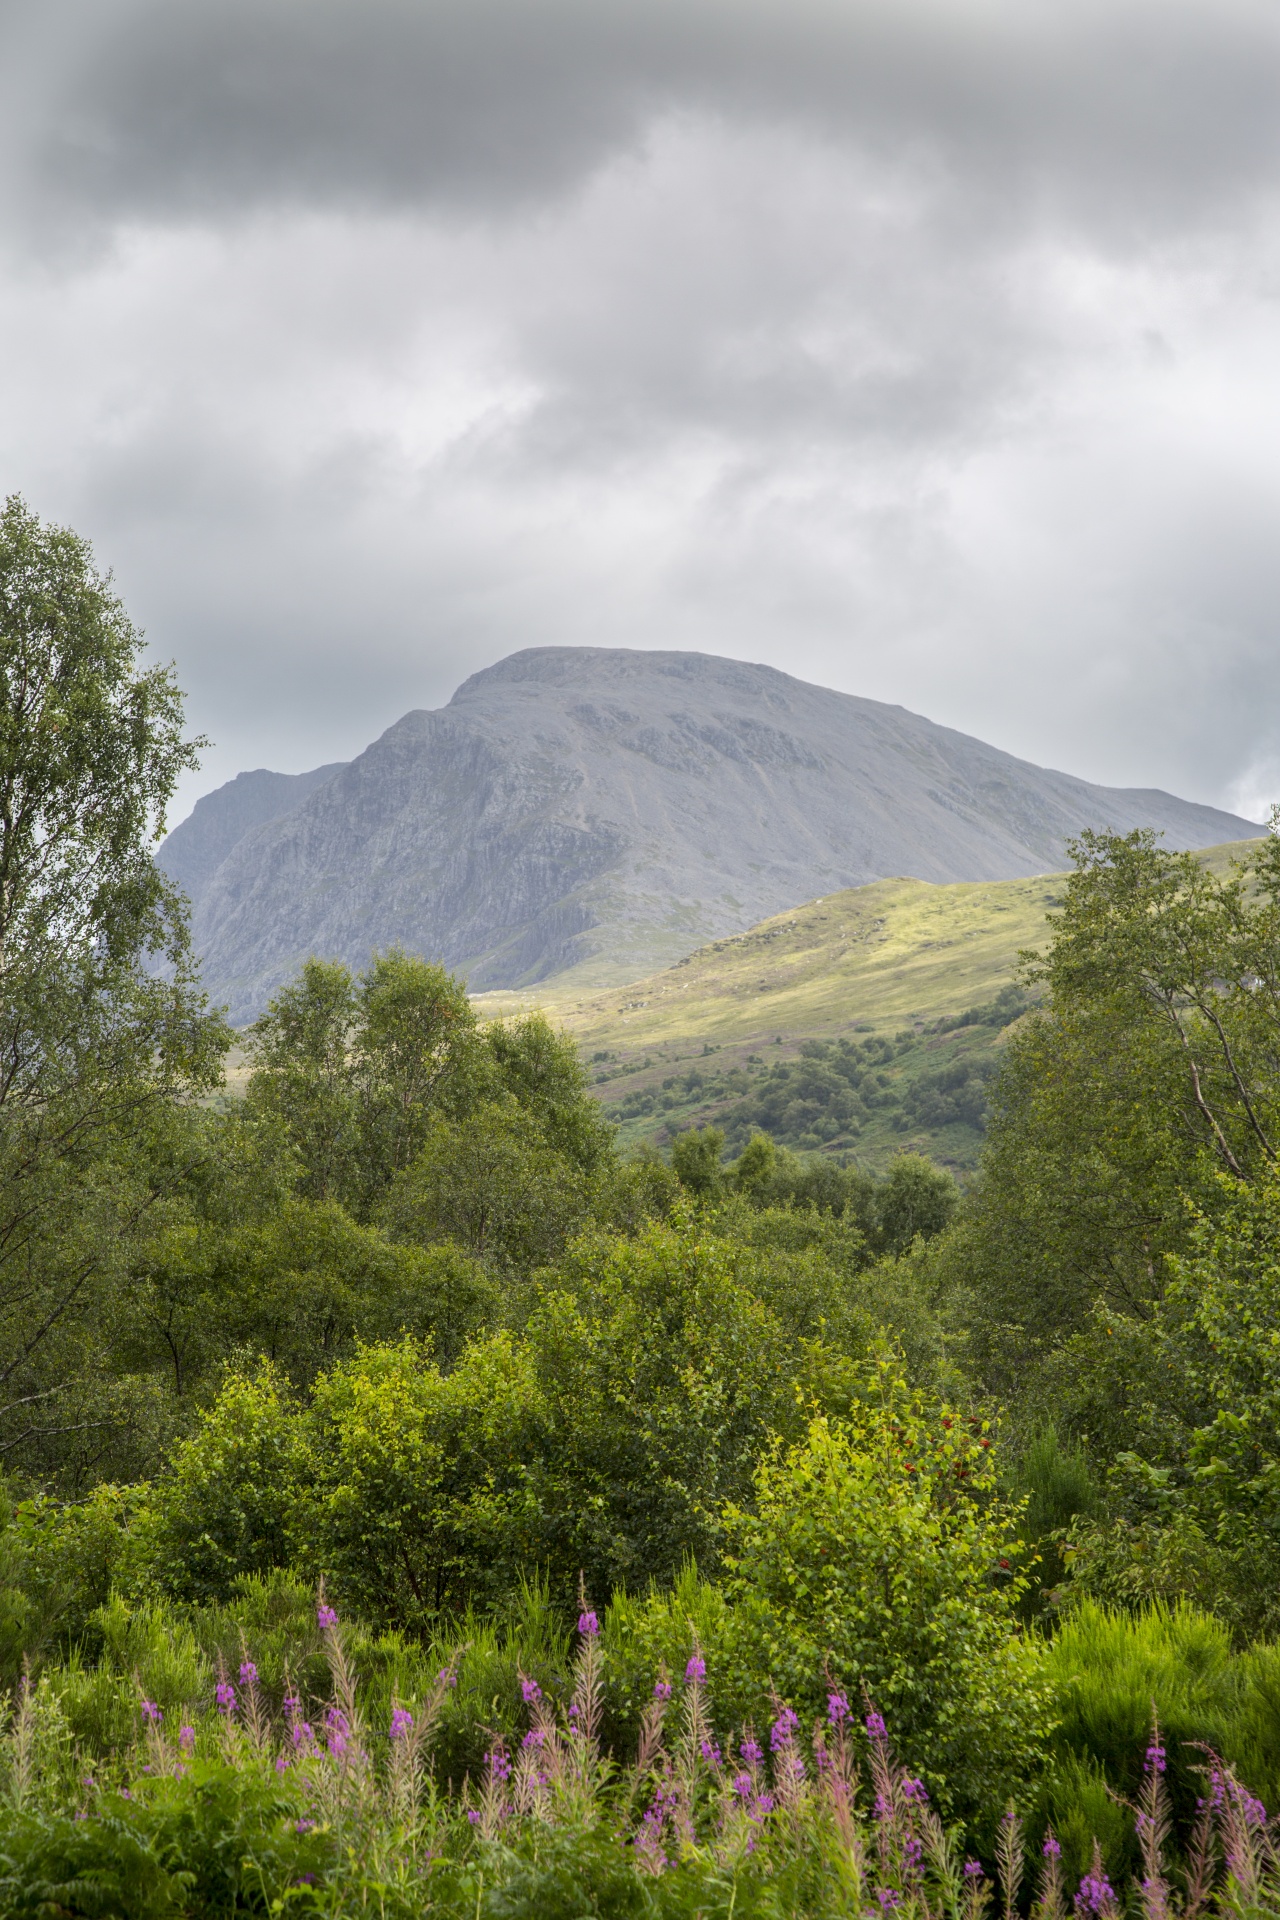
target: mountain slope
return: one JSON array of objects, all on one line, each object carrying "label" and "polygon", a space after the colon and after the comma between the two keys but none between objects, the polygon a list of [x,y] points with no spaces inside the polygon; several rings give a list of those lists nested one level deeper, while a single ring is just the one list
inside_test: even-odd
[{"label": "mountain slope", "polygon": [[232,851],[253,829],[284,817],[341,768],[343,763],[333,763],[294,776],[261,769],[243,773],[197,802],[191,814],[167,836],[157,856],[159,865],[195,903],[202,899],[215,873]]},{"label": "mountain slope", "polygon": [[1154,827],[1179,846],[1197,847],[1248,834],[1249,822],[1151,790],[1113,791],[1036,767],[901,709],[812,687],[770,668],[694,654],[548,647],[516,654],[468,680],[443,710],[411,713],[284,815],[246,831],[194,894],[194,929],[210,990],[244,1020],[313,952],[362,964],[373,947],[399,942],[466,973],[475,989],[532,983],[572,969],[584,983],[633,978],[805,898],[904,872],[930,882],[1013,878],[1062,866],[1065,840],[1087,826]]},{"label": "mountain slope", "polygon": [[[800,905],[736,936],[715,942],[669,969],[610,993],[576,994],[557,979],[530,993],[489,993],[476,1002],[486,1018],[538,1006],[576,1039],[606,1110],[631,1146],[646,1138],[662,1146],[683,1127],[717,1124],[737,1151],[757,1126],[792,1148],[854,1154],[861,1164],[879,1171],[902,1149],[920,1150],[960,1171],[975,1166],[983,1138],[986,1083],[998,1065],[1004,1033],[1028,1002],[1013,986],[1020,950],[1043,948],[1066,875],[1026,880],[934,886],[911,880],[883,881]],[[1258,841],[1202,850],[1201,859],[1217,874],[1258,852]]]}]

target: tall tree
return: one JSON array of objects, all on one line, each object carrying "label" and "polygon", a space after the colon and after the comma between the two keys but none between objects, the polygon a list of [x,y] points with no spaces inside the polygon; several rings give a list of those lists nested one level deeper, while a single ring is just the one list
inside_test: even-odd
[{"label": "tall tree", "polygon": [[142,639],[81,537],[41,521],[15,496],[0,512],[0,1456],[99,1420],[76,1405],[75,1380],[91,1360],[112,1287],[124,1274],[124,1248],[157,1196],[139,1161],[139,1146],[171,1105],[216,1084],[228,1032],[210,1013],[195,982],[183,905],[151,857],[179,772],[197,764],[198,742],[184,737],[181,698],[170,667],[142,664]]}]

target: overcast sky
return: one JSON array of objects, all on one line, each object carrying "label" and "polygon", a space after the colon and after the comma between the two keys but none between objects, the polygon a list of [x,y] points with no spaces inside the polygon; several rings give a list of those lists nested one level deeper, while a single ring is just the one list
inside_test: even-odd
[{"label": "overcast sky", "polygon": [[1258,816],[1280,793],[1280,9],[1273,0],[0,0],[0,489],[89,535],[158,653],[176,660],[193,723],[216,743],[182,802],[248,766],[298,769],[354,754],[408,708],[441,705],[468,673],[525,645],[579,643],[691,648],[769,662],[810,680],[904,705],[1031,759],[1113,784],[1157,785]]}]

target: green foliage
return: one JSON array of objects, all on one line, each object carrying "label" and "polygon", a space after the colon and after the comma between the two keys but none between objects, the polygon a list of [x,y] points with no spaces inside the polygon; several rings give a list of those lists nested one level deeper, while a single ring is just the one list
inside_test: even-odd
[{"label": "green foliage", "polygon": [[336,1199],[363,1220],[393,1179],[419,1152],[434,1113],[466,1103],[479,1058],[475,1017],[461,985],[441,968],[396,950],[375,957],[357,980],[342,964],[309,960],[298,979],[279,994],[252,1031],[253,1069],[246,1095],[252,1107],[282,1123],[302,1164],[302,1192],[315,1199]]},{"label": "green foliage", "polygon": [[819,1712],[823,1668],[849,1690],[865,1685],[894,1728],[899,1750],[938,1796],[968,1810],[998,1807],[1018,1776],[1032,1766],[1050,1718],[1039,1653],[1019,1630],[1015,1608],[1023,1583],[1012,1569],[1019,1513],[999,1501],[983,1424],[911,1392],[885,1362],[867,1381],[868,1398],[841,1423],[816,1418],[802,1442],[775,1449],[758,1470],[755,1503],[732,1516],[724,1659],[725,1681],[738,1699],[774,1684],[784,1696]]},{"label": "green foliage", "polygon": [[188,1212],[149,1239],[136,1262],[136,1283],[118,1348],[125,1362],[150,1369],[166,1368],[176,1397],[197,1389],[231,1351],[249,1352],[269,1358],[296,1386],[308,1386],[320,1370],[353,1351],[356,1341],[393,1338],[405,1331],[430,1340],[444,1361],[453,1361],[467,1335],[496,1317],[501,1298],[491,1277],[457,1245],[397,1245],[375,1228],[358,1224],[338,1203],[288,1197],[262,1220],[219,1227]]},{"label": "green foliage", "polygon": [[573,1159],[550,1144],[545,1123],[537,1113],[508,1096],[502,1101],[483,1101],[461,1119],[433,1118],[419,1153],[392,1186],[378,1216],[394,1239],[426,1245],[437,1241],[453,1244],[499,1271],[525,1274],[558,1258],[571,1235],[585,1227],[591,1215],[592,1182]]},{"label": "green foliage", "polygon": [[652,1225],[634,1239],[585,1239],[572,1248],[528,1324],[527,1335],[546,1405],[544,1519],[546,1562],[570,1577],[582,1568],[593,1594],[673,1576],[687,1555],[711,1566],[719,1553],[721,1504],[747,1497],[757,1459],[771,1432],[796,1430],[802,1399],[822,1391],[828,1369],[821,1352],[787,1327],[736,1275],[733,1253],[685,1214],[670,1225]]},{"label": "green foliage", "polygon": [[528,1354],[507,1335],[498,1334],[468,1345],[453,1372],[443,1375],[411,1341],[395,1348],[367,1349],[320,1380],[305,1425],[309,1481],[290,1523],[300,1559],[331,1576],[334,1587],[366,1617],[380,1623],[423,1623],[444,1609],[499,1595],[514,1585],[519,1561],[532,1558],[538,1545],[537,1509],[528,1485],[541,1413],[536,1375]]},{"label": "green foliage", "polygon": [[1221,1621],[1183,1602],[1152,1605],[1135,1614],[1084,1601],[1072,1610],[1047,1648],[1047,1671],[1054,1693],[1059,1724],[1053,1736],[1054,1761],[1041,1796],[1041,1811],[1072,1851],[1071,1865],[1082,1872],[1087,1865],[1094,1833],[1107,1844],[1108,1863],[1117,1875],[1138,1870],[1139,1856],[1130,1823],[1100,1814],[1106,1792],[1133,1800],[1139,1793],[1154,1714],[1167,1760],[1165,1780],[1176,1841],[1186,1848],[1205,1787],[1206,1748],[1244,1769],[1252,1787],[1271,1804],[1280,1788],[1280,1649],[1264,1645],[1243,1658],[1233,1652],[1230,1635]]},{"label": "green foliage", "polygon": [[[953,1281],[972,1293],[973,1355],[990,1389],[1013,1398],[1038,1391],[1045,1367],[1074,1340],[1084,1344],[1053,1376],[1050,1393],[1072,1428],[1112,1455],[1137,1438],[1128,1400],[1097,1393],[1101,1368],[1090,1360],[1097,1310],[1143,1321],[1164,1295],[1167,1255],[1185,1251],[1189,1224],[1185,1195],[1211,1215],[1223,1204],[1214,1169],[1252,1180],[1273,1156],[1280,1011],[1275,972],[1280,922],[1280,839],[1263,842],[1249,874],[1238,868],[1219,879],[1193,856],[1163,851],[1148,834],[1083,836],[1045,955],[1027,956],[1028,978],[1048,989],[1051,1010],[1012,1035],[995,1097],[983,1175],[950,1250]],[[1071,1376],[1081,1378],[1086,1396],[1070,1406]]]},{"label": "green foliage", "polygon": [[[168,668],[141,666],[142,642],[83,541],[67,530],[43,525],[15,496],[0,511],[0,1047],[6,1066],[0,1081],[0,1434],[8,1464],[54,1473],[92,1430],[100,1441],[111,1422],[102,1361],[126,1279],[129,1249],[157,1195],[141,1146],[158,1114],[215,1084],[229,1035],[194,986],[184,912],[150,857],[178,774],[195,763],[198,744],[183,738],[181,699]],[[164,963],[164,978],[145,969],[148,956]]]},{"label": "green foliage", "polygon": [[153,1571],[158,1584],[176,1596],[198,1600],[225,1597],[236,1577],[287,1564],[290,1554],[288,1528],[308,1466],[295,1405],[278,1373],[265,1362],[254,1375],[231,1375],[212,1407],[201,1415],[198,1432],[176,1449],[170,1471],[155,1487]]},{"label": "green foliage", "polygon": [[[1138,1448],[1119,1453],[1108,1474],[1106,1507],[1076,1540],[1076,1578],[1092,1592],[1119,1599],[1188,1595],[1216,1609],[1241,1633],[1274,1635],[1280,1623],[1275,1593],[1280,1572],[1280,1326],[1280,1178],[1268,1167],[1252,1185],[1221,1175],[1217,1215],[1192,1214],[1188,1253],[1169,1259],[1170,1280],[1157,1312],[1136,1341],[1154,1387],[1147,1392]],[[1176,1395],[1164,1388],[1165,1380],[1176,1381]]]}]

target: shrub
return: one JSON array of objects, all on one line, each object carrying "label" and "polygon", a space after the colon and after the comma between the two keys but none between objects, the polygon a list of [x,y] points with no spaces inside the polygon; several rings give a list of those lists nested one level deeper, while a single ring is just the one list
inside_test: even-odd
[{"label": "shrub", "polygon": [[869,1399],[842,1424],[815,1418],[803,1442],[776,1448],[757,1473],[755,1510],[732,1515],[724,1662],[736,1705],[762,1698],[771,1684],[800,1707],[820,1711],[824,1668],[845,1689],[865,1688],[894,1728],[898,1748],[943,1803],[965,1813],[999,1808],[1018,1777],[1035,1768],[1050,1722],[1041,1651],[1019,1629],[1015,1608],[1024,1583],[1012,1570],[1018,1512],[996,1497],[989,1438],[981,1423],[909,1391],[886,1360],[869,1382]]}]

